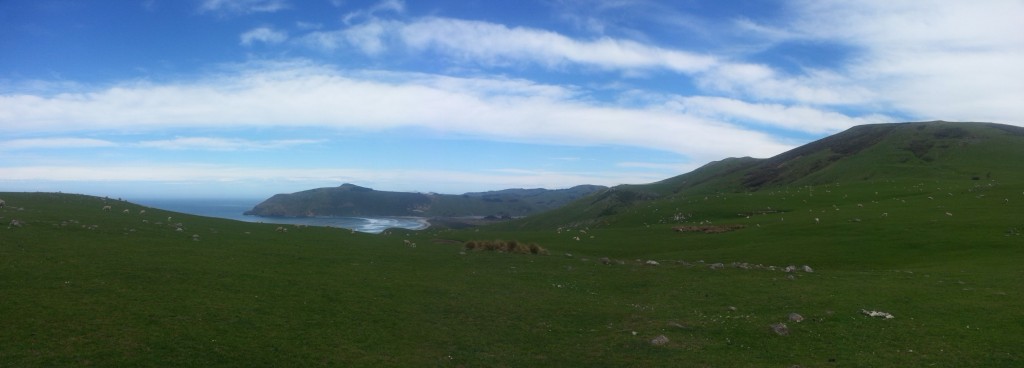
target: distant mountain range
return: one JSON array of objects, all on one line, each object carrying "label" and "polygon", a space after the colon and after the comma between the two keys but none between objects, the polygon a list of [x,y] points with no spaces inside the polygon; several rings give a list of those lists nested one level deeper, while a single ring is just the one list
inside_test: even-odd
[{"label": "distant mountain range", "polygon": [[244,214],[271,217],[363,216],[399,216],[444,217],[487,216],[494,218],[507,218],[525,216],[553,209],[608,188],[595,185],[581,185],[566,189],[509,189],[497,191],[467,193],[460,195],[381,191],[352,184],[344,184],[338,187],[319,188],[288,194],[278,194],[257,205]]},{"label": "distant mountain range", "polygon": [[562,190],[518,189],[457,195],[387,192],[347,184],[334,188],[322,188],[290,194],[279,194],[256,206],[249,214],[264,216],[412,216],[435,217],[480,216],[516,217],[530,216],[506,225],[519,228],[582,225],[626,221],[645,222],[639,217],[631,219],[640,207],[676,206],[690,200],[720,193],[759,192],[820,185],[892,182],[960,181],[1024,180],[1024,128],[1004,124],[933,121],[923,122],[861,125],[769,158],[729,158],[709,163],[691,172],[650,184],[607,187],[585,185]]}]

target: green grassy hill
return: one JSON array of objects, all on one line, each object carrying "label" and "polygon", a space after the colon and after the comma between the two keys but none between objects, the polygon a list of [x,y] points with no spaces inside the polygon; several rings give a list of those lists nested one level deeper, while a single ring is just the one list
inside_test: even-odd
[{"label": "green grassy hill", "polygon": [[[651,185],[618,187],[555,211],[507,224],[463,230],[389,231],[376,236],[337,229],[245,223],[178,214],[95,197],[47,193],[0,193],[7,205],[0,216],[0,366],[627,366],[872,367],[893,366],[1004,367],[1024,365],[1020,336],[1024,336],[1024,181],[1020,167],[1024,157],[1018,129],[989,125],[935,123],[852,128],[863,140],[854,150],[838,137],[817,142],[825,148],[791,152],[768,160],[730,159]],[[462,241],[499,239],[536,243],[551,251],[547,256],[463,250]],[[892,319],[868,316],[863,311],[890,312]],[[774,332],[779,323],[785,324],[785,335]],[[888,132],[859,135],[877,128]]]},{"label": "green grassy hill", "polygon": [[[692,172],[647,185],[621,185],[565,207],[512,225],[517,228],[544,227],[553,224],[568,226],[604,224],[625,220],[627,225],[662,220],[618,214],[646,206],[677,207],[692,199],[729,193],[747,193],[793,191],[803,187],[838,185],[872,188],[879,183],[889,182],[913,185],[925,182],[942,183],[961,188],[993,182],[1018,182],[1024,180],[1024,159],[1015,159],[1024,157],[1024,128],[1005,125],[982,123],[925,122],[858,126],[841,133],[808,144],[768,159],[732,158],[710,163]],[[786,207],[786,203],[778,203],[775,212]]]}]

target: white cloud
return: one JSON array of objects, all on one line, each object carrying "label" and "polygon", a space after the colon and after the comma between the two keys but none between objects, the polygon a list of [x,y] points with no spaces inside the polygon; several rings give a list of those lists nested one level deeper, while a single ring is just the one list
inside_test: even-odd
[{"label": "white cloud", "polygon": [[405,12],[405,3],[400,0],[384,0],[367,9],[349,13],[342,17],[343,22],[346,24],[350,24],[354,21],[360,19],[375,18],[376,14],[384,12],[400,14]]},{"label": "white cloud", "polygon": [[53,137],[49,138],[31,138],[0,141],[0,151],[44,149],[93,148],[114,147],[118,145],[117,143],[105,140],[88,138],[66,137]]},{"label": "white cloud", "polygon": [[87,93],[62,94],[53,96],[17,95],[0,95],[0,131],[30,131],[54,134],[88,131],[149,131],[172,128],[233,127],[315,127],[377,131],[404,128],[421,128],[439,132],[450,132],[492,139],[575,145],[619,145],[651,148],[684,154],[696,160],[707,160],[736,155],[762,157],[774,155],[790,147],[765,134],[743,129],[731,124],[662,107],[627,107],[588,102],[586,98],[577,98],[571,89],[520,80],[442,77],[423,74],[356,72],[344,73],[328,68],[306,65],[287,65],[218,76],[195,82],[154,85],[145,83],[120,85]]},{"label": "white cloud", "polygon": [[142,141],[137,144],[138,147],[178,150],[202,150],[225,151],[252,150],[261,150],[286,148],[301,145],[313,144],[323,142],[319,140],[298,140],[300,139],[289,140],[254,141],[243,139],[234,139],[210,137],[178,137],[173,139]]},{"label": "white cloud", "polygon": [[257,42],[261,42],[269,44],[278,44],[286,41],[288,37],[287,33],[283,31],[279,31],[269,27],[258,27],[245,32],[240,35],[240,42],[242,45],[249,46]]},{"label": "white cloud", "polygon": [[354,46],[371,55],[378,54],[387,49],[389,41],[399,42],[404,48],[420,51],[437,51],[461,60],[489,65],[506,65],[510,63],[534,63],[549,67],[579,64],[605,69],[663,69],[681,73],[694,73],[708,69],[716,63],[715,58],[705,55],[650,46],[633,41],[605,37],[593,40],[576,40],[554,32],[529,28],[512,28],[494,23],[435,17],[429,17],[410,22],[373,19],[341,30],[326,32],[313,32],[304,37],[308,45],[319,47],[327,51],[333,51],[344,45]]},{"label": "white cloud", "polygon": [[813,107],[798,105],[789,105],[769,103],[752,103],[740,100],[720,97],[694,96],[692,97],[679,97],[672,100],[670,106],[689,113],[727,121],[747,122],[795,131],[819,134],[831,134],[857,125],[887,123],[894,122],[894,118],[879,114],[872,114],[860,117],[852,117],[836,112],[818,109]]},{"label": "white cloud", "polygon": [[[855,51],[841,66],[823,77],[811,75],[806,78],[782,78],[771,75],[736,77],[723,82],[705,81],[708,86],[743,89],[752,95],[771,97],[779,95],[778,91],[793,90],[799,101],[830,103],[839,103],[848,98],[851,103],[897,110],[919,119],[970,120],[1021,124],[1024,117],[1024,73],[1024,32],[1020,32],[1020,20],[1024,18],[1024,2],[1013,0],[997,0],[977,2],[923,1],[801,1],[790,2],[788,18],[776,24],[748,26],[776,38],[776,43],[797,42],[822,42],[843,45]],[[729,78],[729,73],[717,73],[716,77]]]},{"label": "white cloud", "polygon": [[289,1],[285,0],[203,0],[199,7],[199,13],[216,12],[239,14],[258,13],[267,13],[280,11],[291,7]]},{"label": "white cloud", "polygon": [[779,101],[823,105],[856,105],[874,102],[878,97],[872,89],[845,75],[833,71],[821,70],[804,70],[803,75],[793,76],[782,75],[770,66],[761,64],[739,63],[723,63],[698,76],[697,82],[704,89],[733,96],[761,100]]}]

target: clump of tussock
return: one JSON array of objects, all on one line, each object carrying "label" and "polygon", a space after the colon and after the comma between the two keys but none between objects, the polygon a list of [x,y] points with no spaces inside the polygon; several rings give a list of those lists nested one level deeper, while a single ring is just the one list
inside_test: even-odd
[{"label": "clump of tussock", "polygon": [[523,243],[515,240],[509,241],[500,240],[488,241],[478,241],[472,240],[464,243],[465,250],[484,251],[482,250],[508,253],[529,254],[535,254],[546,255],[550,253],[544,248],[535,243]]}]

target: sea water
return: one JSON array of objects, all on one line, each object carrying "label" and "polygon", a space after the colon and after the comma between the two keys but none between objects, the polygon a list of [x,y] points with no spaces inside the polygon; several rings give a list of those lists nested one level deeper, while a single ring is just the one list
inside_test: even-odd
[{"label": "sea water", "polygon": [[244,199],[133,199],[132,202],[151,207],[177,212],[195,215],[228,219],[247,222],[317,226],[327,226],[344,228],[367,233],[380,233],[389,228],[399,228],[415,230],[426,229],[430,225],[425,218],[413,217],[318,217],[296,218],[248,216],[243,213],[250,210],[263,199],[248,200]]}]

